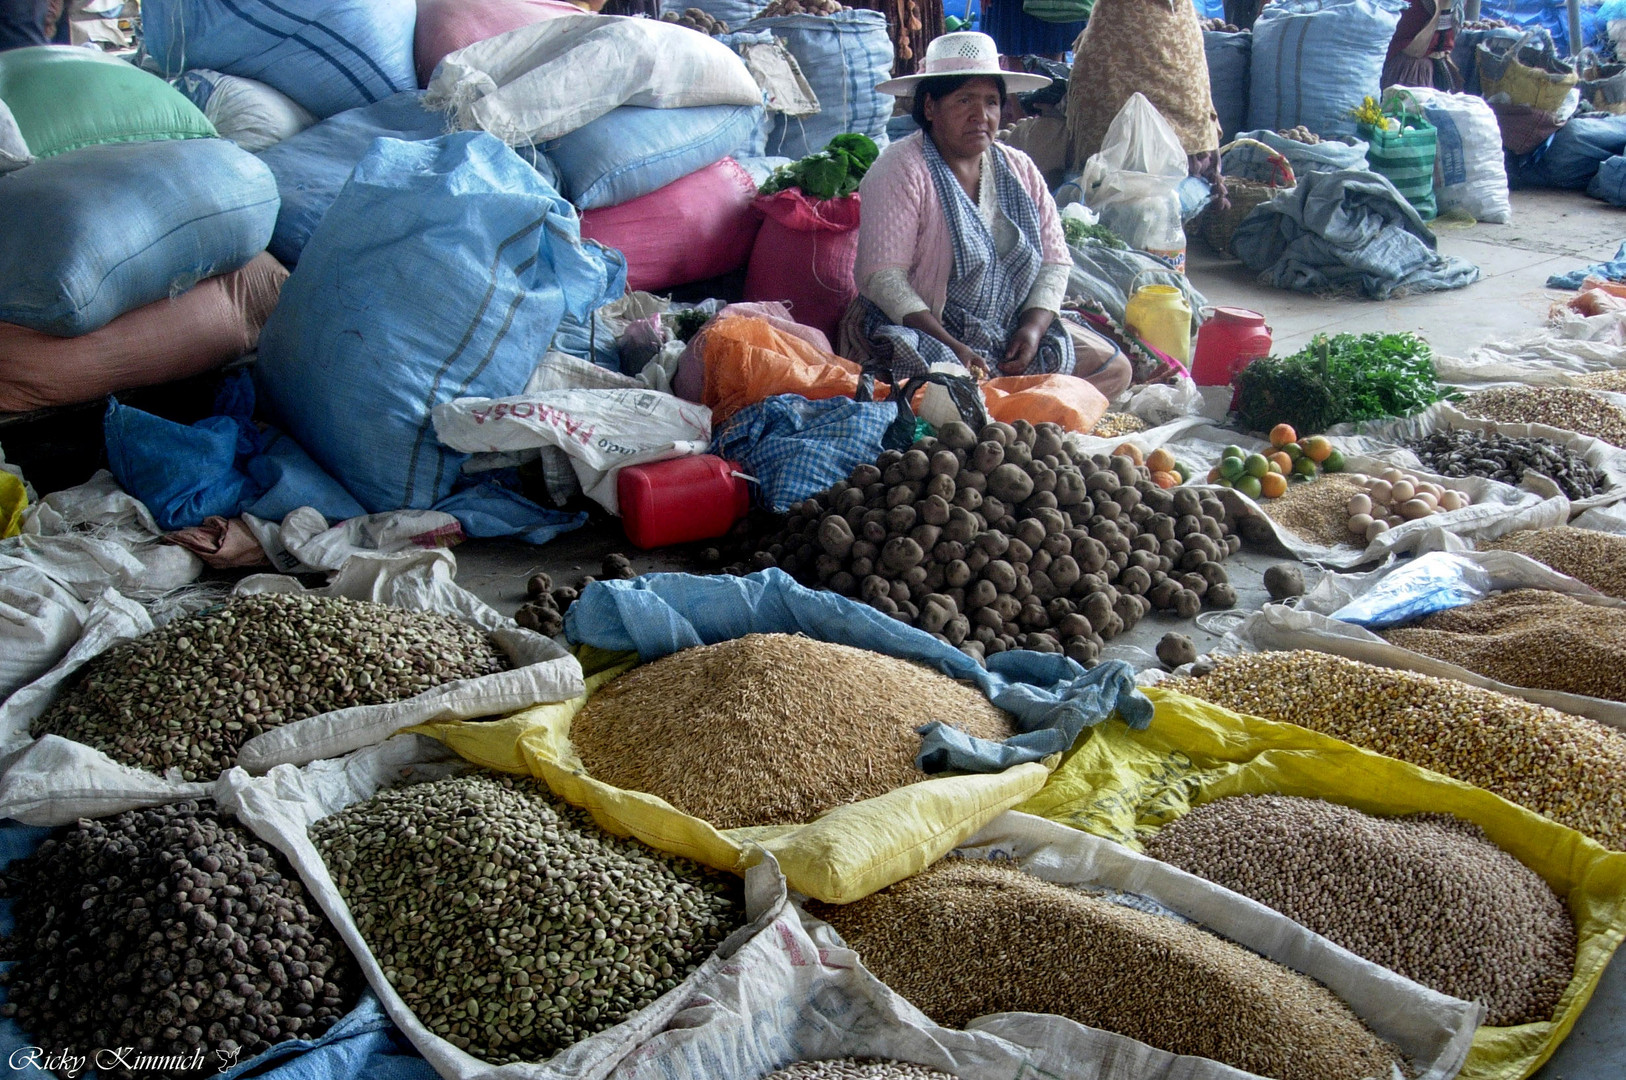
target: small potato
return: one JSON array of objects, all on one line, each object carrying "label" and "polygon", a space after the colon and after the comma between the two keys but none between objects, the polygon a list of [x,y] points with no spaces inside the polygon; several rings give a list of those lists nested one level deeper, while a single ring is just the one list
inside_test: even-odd
[{"label": "small potato", "polygon": [[1403,525],[1406,520],[1397,513],[1392,513],[1385,517],[1384,521],[1391,529]]},{"label": "small potato", "polygon": [[1349,514],[1356,516],[1369,516],[1372,510],[1373,503],[1370,497],[1364,494],[1355,494],[1349,498],[1346,509]]}]

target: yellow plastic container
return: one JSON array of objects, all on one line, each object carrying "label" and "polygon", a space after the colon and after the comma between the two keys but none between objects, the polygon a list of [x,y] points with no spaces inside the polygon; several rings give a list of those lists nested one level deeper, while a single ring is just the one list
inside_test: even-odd
[{"label": "yellow plastic container", "polygon": [[1146,284],[1134,289],[1126,305],[1125,320],[1126,329],[1144,342],[1189,367],[1192,349],[1191,330],[1191,308],[1182,290],[1166,284]]}]

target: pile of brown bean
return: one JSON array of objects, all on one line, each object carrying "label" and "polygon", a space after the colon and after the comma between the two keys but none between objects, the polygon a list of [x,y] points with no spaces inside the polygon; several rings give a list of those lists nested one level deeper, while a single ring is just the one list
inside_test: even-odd
[{"label": "pile of brown bean", "polygon": [[1322,800],[1267,795],[1225,798],[1194,808],[1146,841],[1147,854],[1263,903],[1358,955],[1445,994],[1486,1005],[1488,1025],[1505,1026],[1549,1020],[1574,972],[1577,930],[1563,901],[1539,876],[1489,841],[1477,826],[1443,813],[1384,819]]},{"label": "pile of brown bean", "polygon": [[1536,589],[1521,589],[1497,594],[1464,606],[1432,614],[1408,626],[1381,631],[1381,636],[1396,645],[1454,664],[1509,685],[1565,692],[1626,702],[1626,609],[1593,605],[1560,593]]},{"label": "pile of brown bean", "polygon": [[[3,977],[9,999],[0,1014],[13,1017],[38,1046],[88,1057],[100,1075],[204,1077],[290,1038],[317,1038],[354,1004],[362,987],[359,972],[347,950],[282,858],[212,808],[186,802],[73,825],[6,870],[6,887],[15,904],[15,927],[5,944],[5,958],[16,962]],[[99,1050],[131,1048],[123,1059],[96,1059]]]},{"label": "pile of brown bean", "polygon": [[929,778],[913,764],[922,742],[916,728],[936,719],[977,737],[1001,741],[1015,734],[1010,715],[992,705],[981,692],[921,665],[865,650],[784,634],[757,634],[679,652],[629,671],[596,693],[572,722],[570,737],[589,775],[608,784],[657,796],[721,829],[806,822],[833,808]]},{"label": "pile of brown bean", "polygon": [[511,664],[481,629],[449,615],[408,610],[368,601],[274,593],[246,597],[173,622],[112,648],[91,660],[29,730],[35,737],[54,734],[95,747],[121,763],[158,772],[178,769],[186,781],[209,781],[234,764],[243,742],[274,727],[341,708],[403,700],[450,681],[497,673]]},{"label": "pile of brown bean", "polygon": [[1573,716],[1460,682],[1374,666],[1316,651],[1254,653],[1221,659],[1200,677],[1170,680],[1169,687],[1241,713],[1305,727],[1480,787],[1587,835],[1614,850],[1626,850],[1626,733],[1587,718]]},{"label": "pile of brown bean", "polygon": [[1525,555],[1610,596],[1626,600],[1626,537],[1564,525],[1515,532],[1483,545],[1486,550],[1510,550]]},{"label": "pile of brown bean", "polygon": [[1195,926],[1135,910],[1039,879],[1007,864],[950,859],[865,899],[843,906],[809,903],[808,911],[831,924],[875,975],[941,1025],[959,1028],[978,1016],[1009,1011],[1057,1014],[1179,1054],[1203,1057],[1278,1080],[1355,1080],[1388,1075],[1400,1052],[1368,1030],[1346,1005],[1318,983]]},{"label": "pile of brown bean", "polygon": [[1081,663],[1092,663],[1106,643],[1155,609],[1192,619],[1203,607],[1234,608],[1237,598],[1222,562],[1241,548],[1223,504],[1210,493],[1184,486],[1165,491],[1130,456],[1085,455],[1066,444],[1059,425],[991,422],[979,430],[954,420],[902,452],[889,449],[842,481],[794,506],[782,528],[761,540],[748,568],[780,567],[804,584],[852,596],[977,658],[1014,648],[1064,654]]},{"label": "pile of brown bean", "polygon": [[1499,387],[1472,394],[1456,403],[1459,410],[1469,416],[1501,422],[1542,424],[1596,438],[1618,446],[1626,446],[1626,410],[1581,387],[1524,386],[1520,387]]}]

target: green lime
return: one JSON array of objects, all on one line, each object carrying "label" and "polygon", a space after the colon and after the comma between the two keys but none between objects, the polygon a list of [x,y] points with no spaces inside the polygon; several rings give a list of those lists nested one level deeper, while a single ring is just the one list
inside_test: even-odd
[{"label": "green lime", "polygon": [[1192,470],[1190,466],[1183,462],[1176,461],[1174,470],[1179,476],[1182,484],[1190,481]]},{"label": "green lime", "polygon": [[1232,444],[1225,447],[1222,452],[1222,459],[1232,458],[1241,459],[1246,458],[1246,453],[1240,446]]},{"label": "green lime", "polygon": [[1306,457],[1298,460],[1294,465],[1293,470],[1294,472],[1307,478],[1314,478],[1318,473],[1318,467],[1315,462]]},{"label": "green lime", "polygon": [[1248,497],[1257,499],[1261,497],[1262,489],[1259,477],[1248,474],[1235,482],[1235,489]]},{"label": "green lime", "polygon": [[1269,471],[1269,460],[1261,454],[1255,453],[1247,456],[1244,462],[1245,472],[1250,476],[1256,478],[1265,476]]},{"label": "green lime", "polygon": [[1243,459],[1234,457],[1225,457],[1220,460],[1219,467],[1221,477],[1233,481],[1246,473]]},{"label": "green lime", "polygon": [[1344,455],[1334,448],[1321,464],[1323,471],[1331,473],[1344,471],[1345,466]]},{"label": "green lime", "polygon": [[1303,455],[1303,447],[1298,443],[1290,443],[1281,449],[1292,461],[1297,462]]}]

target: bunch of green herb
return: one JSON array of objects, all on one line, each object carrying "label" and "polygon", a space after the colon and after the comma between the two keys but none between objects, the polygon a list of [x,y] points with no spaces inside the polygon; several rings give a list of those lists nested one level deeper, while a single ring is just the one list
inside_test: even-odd
[{"label": "bunch of green herb", "polygon": [[1236,378],[1238,427],[1251,431],[1267,431],[1280,422],[1289,424],[1301,435],[1320,433],[1337,424],[1413,415],[1453,395],[1439,387],[1429,345],[1413,334],[1317,335],[1305,349],[1286,358],[1270,357],[1251,362]]},{"label": "bunch of green herb", "polygon": [[1063,226],[1066,243],[1070,246],[1078,246],[1088,241],[1095,240],[1111,250],[1125,250],[1129,246],[1109,228],[1100,224],[1087,224],[1080,220],[1063,217]]},{"label": "bunch of green herb", "polygon": [[880,153],[874,141],[865,135],[849,133],[833,137],[823,150],[776,169],[761,187],[760,194],[772,194],[791,188],[799,188],[808,198],[821,199],[837,198],[855,193],[863,177]]}]

